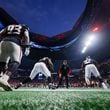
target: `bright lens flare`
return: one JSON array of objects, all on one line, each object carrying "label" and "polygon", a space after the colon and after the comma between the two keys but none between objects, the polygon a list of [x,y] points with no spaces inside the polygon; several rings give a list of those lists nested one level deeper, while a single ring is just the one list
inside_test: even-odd
[{"label": "bright lens flare", "polygon": [[91,36],[90,34],[87,38],[87,39],[84,44],[85,44],[85,45],[81,52],[84,53],[85,53],[89,46],[91,46],[91,45],[95,40],[96,37],[93,33]]}]

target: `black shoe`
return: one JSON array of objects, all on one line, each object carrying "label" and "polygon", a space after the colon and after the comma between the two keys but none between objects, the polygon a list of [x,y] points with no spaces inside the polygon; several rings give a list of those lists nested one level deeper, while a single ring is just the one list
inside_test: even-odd
[{"label": "black shoe", "polygon": [[19,84],[14,88],[17,89],[23,85],[21,83]]}]

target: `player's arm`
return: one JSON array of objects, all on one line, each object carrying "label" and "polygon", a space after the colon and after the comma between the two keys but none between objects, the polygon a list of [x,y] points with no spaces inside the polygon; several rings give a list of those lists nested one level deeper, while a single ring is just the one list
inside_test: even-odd
[{"label": "player's arm", "polygon": [[30,43],[29,32],[30,31],[26,30],[24,32],[24,44],[22,44],[26,47],[30,47]]},{"label": "player's arm", "polygon": [[24,44],[23,44],[25,48],[25,55],[28,56],[30,52],[30,44],[29,31],[27,30],[24,31],[24,35],[25,41],[24,39]]}]

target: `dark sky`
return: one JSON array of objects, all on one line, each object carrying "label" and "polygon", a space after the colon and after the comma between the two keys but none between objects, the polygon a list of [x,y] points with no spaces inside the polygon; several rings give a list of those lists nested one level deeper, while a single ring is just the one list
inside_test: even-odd
[{"label": "dark sky", "polygon": [[50,37],[57,34],[70,30],[73,26],[77,20],[80,15],[83,11],[86,5],[87,0],[0,0],[0,7],[4,8],[9,14],[15,18],[18,22],[26,24],[29,26],[31,31],[37,33],[48,36],[50,36]]}]

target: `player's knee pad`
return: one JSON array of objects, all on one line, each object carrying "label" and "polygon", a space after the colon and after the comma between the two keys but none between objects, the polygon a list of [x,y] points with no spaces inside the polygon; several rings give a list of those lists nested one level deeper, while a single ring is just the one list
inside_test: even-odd
[{"label": "player's knee pad", "polygon": [[3,72],[5,72],[6,68],[6,63],[4,62],[0,62],[0,73]]},{"label": "player's knee pad", "polygon": [[17,70],[19,66],[19,62],[14,61],[14,62],[9,63],[8,67],[8,71],[12,72],[13,73],[17,71],[15,70]]}]

